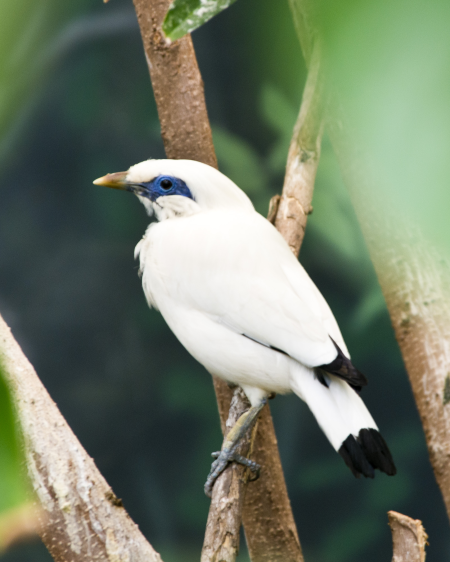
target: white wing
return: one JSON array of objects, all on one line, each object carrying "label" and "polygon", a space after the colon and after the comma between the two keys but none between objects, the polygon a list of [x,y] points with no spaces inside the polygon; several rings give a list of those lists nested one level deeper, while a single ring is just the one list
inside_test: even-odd
[{"label": "white wing", "polygon": [[256,212],[221,211],[205,211],[189,217],[164,221],[150,227],[144,245],[140,247],[141,267],[144,271],[144,287],[149,298],[164,313],[162,303],[170,301],[175,306],[192,307],[233,330],[265,345],[279,349],[307,366],[315,366],[329,363],[337,356],[330,335],[346,353],[346,348],[332,313],[322,296],[276,229]]}]

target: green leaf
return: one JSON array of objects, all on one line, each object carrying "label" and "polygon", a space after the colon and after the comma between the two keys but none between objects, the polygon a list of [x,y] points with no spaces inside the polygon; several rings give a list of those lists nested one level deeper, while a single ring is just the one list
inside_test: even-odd
[{"label": "green leaf", "polygon": [[214,16],[229,7],[229,6],[237,0],[175,0],[171,5],[164,20],[162,28],[164,33],[168,39],[174,41],[191,32],[205,23]]}]

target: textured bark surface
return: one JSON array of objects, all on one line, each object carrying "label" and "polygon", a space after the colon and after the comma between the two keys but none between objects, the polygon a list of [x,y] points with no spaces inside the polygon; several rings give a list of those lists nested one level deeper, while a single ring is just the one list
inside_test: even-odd
[{"label": "textured bark surface", "polygon": [[[268,404],[262,411],[258,420],[251,458],[262,466],[260,478],[254,482],[249,483],[245,497],[243,514],[244,528],[248,548],[252,562],[304,562],[300,543],[288,496],[279,454],[274,455],[272,451],[278,451],[278,445]],[[280,502],[280,497],[286,499]]]},{"label": "textured bark surface", "polygon": [[34,488],[42,506],[44,517],[42,539],[53,557],[58,562],[124,561],[129,562],[161,562],[161,558],[146,540],[98,470],[69,427],[11,334],[9,328],[0,316],[0,360],[16,403],[20,423],[24,438],[28,471]]},{"label": "textured bark surface", "polygon": [[320,67],[320,45],[317,41],[310,61],[308,74],[299,115],[295,125],[288,155],[284,184],[274,224],[288,243],[293,252],[297,257],[303,239],[308,215],[312,212],[311,204],[316,174],[320,156],[320,150],[323,126],[323,109],[324,101],[322,78],[322,73]]},{"label": "textured bark surface", "polygon": [[378,196],[377,186],[370,183],[371,173],[367,160],[342,124],[346,120],[330,120],[329,127],[330,135],[364,235],[385,297],[391,319],[411,384],[425,433],[431,463],[450,518],[450,285],[450,265],[435,251],[424,243],[416,227],[413,231],[409,225],[403,225],[399,214],[393,215],[383,199]]},{"label": "textured bark surface", "polygon": [[425,562],[425,547],[428,538],[420,520],[416,520],[391,510],[388,514],[389,523],[392,532],[393,548],[393,555],[392,562]]},{"label": "textured bark surface", "polygon": [[217,161],[215,155],[204,96],[203,82],[198,67],[190,34],[171,44],[165,40],[160,27],[170,4],[168,0],[133,0],[135,6],[157,106],[165,150],[168,158],[196,160],[217,167]]},{"label": "textured bark surface", "polygon": [[[171,45],[166,44],[159,28],[169,4],[170,0],[134,0],[161,123],[162,135],[167,157],[192,159],[204,162],[216,167],[217,165],[204,98],[203,84],[198,68],[190,36],[185,37]],[[263,469],[257,488],[250,484],[246,501],[253,495],[254,505],[267,507],[265,512],[249,509],[244,509],[244,523],[251,559],[255,562],[265,559],[257,542],[270,535],[274,541],[271,546],[274,557],[270,559],[301,562],[303,559],[282,471],[277,444],[269,409],[264,408],[263,417],[268,416],[270,423],[266,423],[268,434],[264,435],[259,431],[255,448],[262,451],[272,464],[270,470]],[[223,431],[228,417],[232,393],[224,381],[215,378],[214,382]],[[234,528],[227,529],[224,524],[221,528],[222,543],[226,543],[229,532],[233,536],[235,532]],[[242,499],[235,497],[236,517],[227,519],[236,524]],[[272,497],[272,502],[265,503],[265,497]],[[222,501],[227,502],[227,495],[222,495]],[[227,471],[235,469],[230,466]]]},{"label": "textured bark surface", "polygon": [[[214,485],[201,558],[201,562],[234,562],[239,551],[239,543],[243,501],[245,492],[245,479],[244,474],[249,471],[243,465],[233,464],[220,475]],[[224,438],[229,432],[243,413],[248,409],[250,405],[241,388],[236,388],[233,395],[225,428]],[[245,457],[249,454],[250,444],[250,435],[247,435],[241,442],[237,452]]]},{"label": "textured bark surface", "polygon": [[423,426],[430,458],[436,479],[443,496],[449,518],[450,514],[450,334],[450,293],[448,285],[449,269],[436,254],[428,249],[411,235],[409,239],[396,240],[393,236],[389,246],[382,249],[375,245],[371,245],[371,253],[386,300],[398,343],[401,350]]}]

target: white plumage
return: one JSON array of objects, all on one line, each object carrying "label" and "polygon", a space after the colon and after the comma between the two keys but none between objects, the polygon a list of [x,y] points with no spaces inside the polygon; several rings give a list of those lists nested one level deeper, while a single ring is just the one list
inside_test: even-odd
[{"label": "white plumage", "polygon": [[[205,164],[183,160],[149,160],[131,167],[127,173],[105,176],[96,183],[127,189],[135,192],[150,214],[155,214],[157,221],[151,224],[136,248],[145,294],[149,305],[159,310],[174,333],[185,347],[210,373],[242,387],[253,406],[257,406],[270,392],[285,393],[293,392],[306,402],[334,448],[340,452],[355,475],[373,476],[373,469],[362,466],[367,458],[370,464],[392,474],[395,470],[389,452],[377,430],[377,426],[358,394],[345,380],[349,368],[360,375],[346,359],[350,357],[335,319],[325,300],[273,225],[255,211],[248,197],[227,177]],[[346,363],[338,376],[325,370],[340,357]],[[373,439],[366,436],[375,435],[382,443],[374,453]],[[373,430],[361,437],[361,429]],[[383,457],[387,465],[376,459],[376,455]]]}]

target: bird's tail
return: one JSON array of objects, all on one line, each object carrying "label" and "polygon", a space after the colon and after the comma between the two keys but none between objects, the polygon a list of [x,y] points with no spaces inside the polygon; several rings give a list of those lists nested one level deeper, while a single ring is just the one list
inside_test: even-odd
[{"label": "bird's tail", "polygon": [[351,388],[348,384],[337,376],[326,373],[321,374],[320,380],[315,376],[314,371],[298,364],[293,365],[291,376],[292,389],[300,398],[306,402],[326,436],[356,477],[362,476],[373,478],[376,467],[390,476],[396,474],[396,469],[390,452],[371,415],[356,391]]}]

